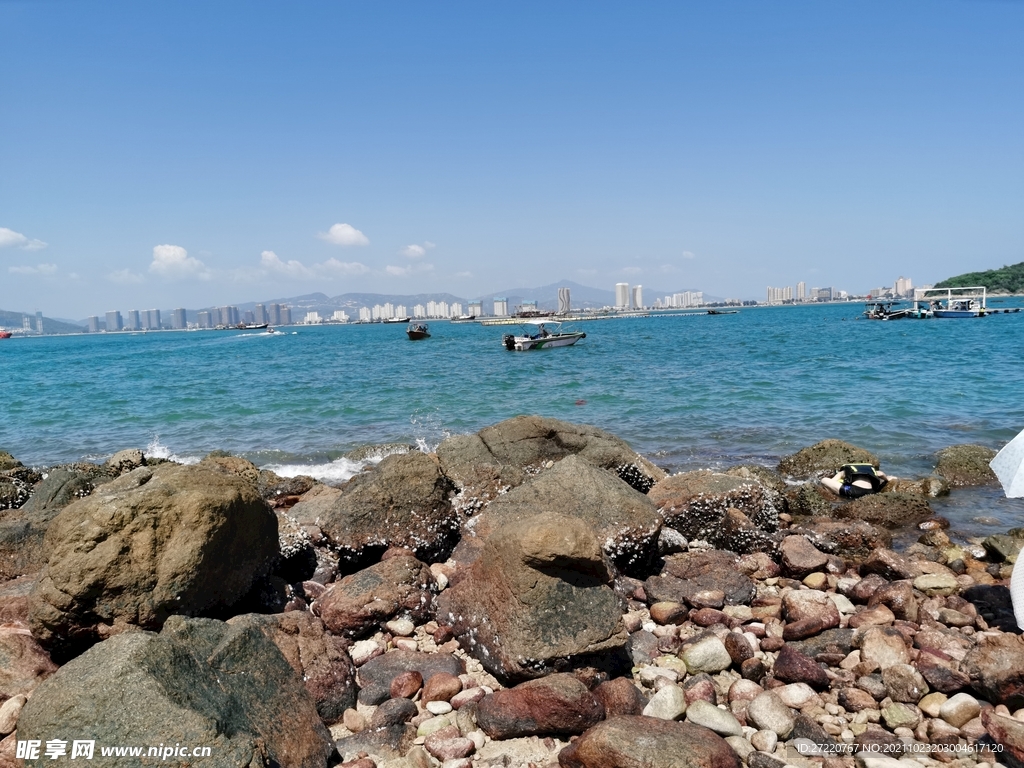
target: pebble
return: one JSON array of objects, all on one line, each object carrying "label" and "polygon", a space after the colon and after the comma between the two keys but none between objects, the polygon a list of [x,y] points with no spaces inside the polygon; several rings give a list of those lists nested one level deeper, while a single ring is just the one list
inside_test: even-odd
[{"label": "pebble", "polygon": [[941,719],[959,729],[980,714],[981,707],[977,699],[966,693],[957,693],[942,704],[941,704],[938,715]]},{"label": "pebble", "polygon": [[453,707],[449,702],[440,700],[435,700],[429,701],[425,704],[425,709],[434,715],[443,715],[453,711]]},{"label": "pebble", "polygon": [[355,642],[349,649],[349,655],[354,665],[358,667],[384,653],[384,648],[375,640],[370,639]]},{"label": "pebble", "polygon": [[666,720],[678,720],[685,714],[687,707],[684,691],[676,685],[668,685],[655,693],[643,711],[643,715]]},{"label": "pebble", "polygon": [[785,739],[789,736],[795,725],[795,719],[790,709],[783,702],[777,694],[772,691],[765,691],[750,701],[747,707],[746,714],[747,721],[762,730],[771,730],[781,738]]},{"label": "pebble", "polygon": [[733,714],[716,706],[708,701],[696,700],[689,704],[686,710],[686,719],[695,724],[705,727],[721,736],[742,736],[742,726]]},{"label": "pebble", "polygon": [[408,637],[414,634],[416,628],[414,623],[409,618],[402,618],[386,622],[385,627],[390,634],[400,637]]},{"label": "pebble", "polygon": [[11,733],[16,729],[21,710],[27,701],[27,697],[21,694],[17,694],[6,701],[0,707],[0,737]]},{"label": "pebble", "polygon": [[685,646],[679,651],[679,656],[685,664],[687,671],[691,674],[697,674],[701,672],[715,673],[731,667],[732,659],[723,641],[715,635],[710,635]]}]

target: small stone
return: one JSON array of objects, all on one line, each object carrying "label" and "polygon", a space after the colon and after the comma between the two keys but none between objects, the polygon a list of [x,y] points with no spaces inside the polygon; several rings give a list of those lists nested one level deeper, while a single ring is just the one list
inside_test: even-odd
[{"label": "small stone", "polygon": [[400,673],[400,674],[394,677],[390,685],[390,697],[411,699],[422,687],[423,683],[423,678],[420,672],[413,670]]},{"label": "small stone", "polygon": [[948,723],[959,728],[980,714],[981,707],[977,699],[966,693],[957,693],[940,706],[939,717]]},{"label": "small stone", "polygon": [[876,701],[870,693],[859,688],[849,687],[840,689],[837,698],[839,705],[850,712],[859,712],[863,710],[875,709],[877,705]]},{"label": "small stone", "polygon": [[791,645],[785,645],[780,651],[773,667],[773,673],[775,678],[784,682],[805,682],[820,690],[828,689],[830,681],[824,669],[813,660],[798,651]]},{"label": "small stone", "polygon": [[487,692],[482,687],[476,686],[462,691],[451,698],[450,702],[453,708],[457,710],[469,703],[474,702],[478,702],[483,699]]},{"label": "small stone", "polygon": [[439,730],[426,737],[424,744],[425,749],[436,758],[444,761],[458,759],[467,757],[475,751],[476,745],[471,739],[463,737],[456,726],[449,726]]},{"label": "small stone", "polygon": [[683,646],[679,653],[679,657],[683,660],[689,673],[694,674],[702,672],[716,673],[728,668],[732,663],[732,659],[723,641],[714,635],[708,635],[696,641]]},{"label": "small stone", "polygon": [[415,625],[409,618],[402,618],[386,622],[385,627],[387,631],[396,636],[401,637],[408,637],[414,634],[415,630]]},{"label": "small stone", "polygon": [[870,627],[865,631],[860,643],[862,661],[876,665],[879,669],[896,664],[906,664],[911,662],[904,637],[898,630],[888,627]]},{"label": "small stone", "polygon": [[740,723],[731,713],[718,707],[708,701],[698,700],[692,702],[686,710],[686,719],[695,724],[705,727],[721,736],[740,736],[743,732]]},{"label": "small stone", "polygon": [[787,738],[792,731],[795,724],[795,719],[791,711],[774,691],[765,691],[757,696],[747,705],[746,718],[749,723],[762,730],[771,730],[783,739]]},{"label": "small stone", "polygon": [[938,595],[945,596],[956,594],[960,591],[960,586],[955,575],[950,572],[942,573],[938,573],[924,574],[913,580],[913,587],[929,596],[934,596]]},{"label": "small stone", "polygon": [[393,641],[394,647],[399,650],[411,652],[415,652],[419,650],[419,646],[417,642],[414,638],[396,637]]},{"label": "small stone", "polygon": [[650,613],[652,620],[661,625],[682,623],[686,618],[689,612],[688,607],[680,603],[676,602],[665,601],[653,603],[650,607]]},{"label": "small stone", "polygon": [[457,676],[443,672],[432,675],[424,684],[422,698],[423,702],[436,701],[449,701],[462,690],[462,682]]},{"label": "small stone", "polygon": [[374,640],[370,639],[355,642],[349,649],[349,655],[354,665],[358,667],[379,656],[384,653],[384,648]]},{"label": "small stone", "polygon": [[11,733],[16,729],[19,716],[24,705],[27,701],[27,697],[22,694],[18,694],[5,701],[0,708],[0,737]]},{"label": "small stone", "polygon": [[796,709],[800,709],[815,701],[820,707],[821,699],[815,691],[807,683],[798,682],[778,687],[773,690],[787,706]]},{"label": "small stone", "polygon": [[742,736],[728,736],[724,739],[740,759],[745,761],[754,750],[752,743]]},{"label": "small stone", "polygon": [[927,683],[919,671],[909,664],[896,664],[882,669],[882,678],[886,688],[887,695],[896,701],[908,703],[917,703],[929,690]]},{"label": "small stone", "polygon": [[666,720],[680,720],[687,710],[685,695],[682,689],[674,685],[667,685],[655,693],[643,711],[643,715]]},{"label": "small stone", "polygon": [[445,728],[456,725],[450,715],[442,715],[428,718],[420,723],[417,727],[417,737],[428,737],[434,733]]},{"label": "small stone", "polygon": [[416,705],[408,699],[401,698],[397,699],[390,699],[384,702],[374,711],[369,724],[370,728],[377,729],[406,723],[416,716],[418,712]]},{"label": "small stone", "polygon": [[802,580],[803,584],[813,590],[821,590],[827,588],[827,575],[820,572],[815,572],[807,576]]},{"label": "small stone", "polygon": [[344,726],[353,733],[359,733],[366,729],[367,725],[366,719],[364,715],[356,710],[351,708],[344,711],[342,722]]},{"label": "small stone", "polygon": [[885,721],[886,725],[891,729],[902,727],[913,729],[921,722],[921,712],[916,706],[900,702],[894,702],[882,710],[882,717]]},{"label": "small stone", "polygon": [[768,730],[759,730],[750,737],[750,742],[753,747],[759,751],[769,753],[773,753],[778,742],[778,736],[774,731]]},{"label": "small stone", "polygon": [[442,715],[453,711],[453,707],[449,702],[443,701],[435,701],[426,702],[425,709],[433,715]]},{"label": "small stone", "polygon": [[921,699],[917,704],[922,711],[930,717],[935,718],[939,717],[941,707],[948,699],[946,694],[937,691],[928,694]]}]

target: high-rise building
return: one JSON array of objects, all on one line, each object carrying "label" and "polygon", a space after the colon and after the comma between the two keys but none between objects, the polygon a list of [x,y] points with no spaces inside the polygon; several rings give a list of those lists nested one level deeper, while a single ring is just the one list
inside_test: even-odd
[{"label": "high-rise building", "polygon": [[641,309],[644,307],[642,293],[642,285],[637,285],[632,288],[632,309]]},{"label": "high-rise building", "polygon": [[425,306],[421,304],[418,304],[413,307],[413,316],[416,318],[426,318],[426,310]]},{"label": "high-rise building", "polygon": [[372,312],[369,308],[365,307],[361,307],[359,310],[359,320],[362,322],[369,322],[372,318]]},{"label": "high-rise building", "polygon": [[628,309],[630,302],[630,298],[629,283],[617,283],[615,287],[615,307],[621,309]]},{"label": "high-rise building", "polygon": [[478,317],[483,315],[483,305],[482,301],[478,300],[471,300],[468,305],[468,314]]},{"label": "high-rise building", "polygon": [[172,328],[177,329],[187,329],[186,310],[183,308],[177,308],[172,311]]},{"label": "high-rise building", "polygon": [[796,300],[799,302],[804,302],[807,296],[806,287],[806,282],[801,281],[796,284]]},{"label": "high-rise building", "polygon": [[32,328],[32,320],[30,316],[26,314],[27,315],[23,315],[23,330],[31,332]]},{"label": "high-rise building", "polygon": [[96,316],[90,316],[87,321],[87,328],[89,333],[98,333],[100,329],[99,326],[99,318]]},{"label": "high-rise building", "polygon": [[107,332],[112,332],[121,331],[123,328],[123,323],[121,313],[115,310],[106,312],[106,328]]},{"label": "high-rise building", "polygon": [[39,335],[43,334],[43,316],[41,311],[36,311],[36,330]]},{"label": "high-rise building", "polygon": [[321,324],[323,320],[319,313],[315,311],[311,311],[306,313],[303,322],[306,324]]},{"label": "high-rise building", "polygon": [[503,317],[508,316],[508,310],[507,299],[502,297],[495,297],[493,300],[494,315],[498,317]]},{"label": "high-rise building", "polygon": [[237,307],[228,305],[230,306],[219,307],[219,324],[226,326],[237,326],[241,321],[241,317]]},{"label": "high-rise building", "polygon": [[256,304],[254,311],[254,322],[257,324],[266,324],[270,322],[266,307],[262,304]]},{"label": "high-rise building", "polygon": [[203,310],[197,313],[197,323],[200,328],[210,328],[214,327],[213,318],[210,311]]},{"label": "high-rise building", "polygon": [[127,321],[126,326],[127,330],[134,331],[142,330],[142,326],[140,316],[140,312],[137,310],[128,310]]},{"label": "high-rise building", "polygon": [[280,324],[284,325],[288,325],[292,324],[291,311],[290,307],[286,306],[281,306],[280,311]]},{"label": "high-rise building", "polygon": [[913,295],[913,285],[911,279],[900,276],[895,282],[893,290],[894,295],[898,297],[907,297]]},{"label": "high-rise building", "polygon": [[147,323],[147,329],[157,330],[161,329],[161,314],[159,309],[153,309],[146,311]]},{"label": "high-rise building", "polygon": [[567,287],[561,287],[558,291],[558,314],[568,314],[571,312],[570,289]]},{"label": "high-rise building", "polygon": [[281,324],[281,320],[280,305],[276,303],[271,303],[268,308],[268,324],[275,325]]},{"label": "high-rise building", "polygon": [[336,322],[346,323],[349,321],[349,317],[345,311],[341,310],[335,310],[332,316],[332,320]]}]

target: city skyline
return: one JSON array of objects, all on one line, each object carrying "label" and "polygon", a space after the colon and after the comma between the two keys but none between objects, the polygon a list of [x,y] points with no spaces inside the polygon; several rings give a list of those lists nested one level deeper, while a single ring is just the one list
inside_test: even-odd
[{"label": "city skyline", "polygon": [[1018,211],[1024,195],[1024,107],[1017,95],[1024,90],[1024,5],[907,3],[732,5],[657,3],[630,9],[601,1],[583,8],[532,3],[502,6],[404,4],[393,14],[368,5],[280,6],[268,3],[143,5],[116,1],[107,3],[1,3],[0,22],[8,33],[0,53],[8,107],[0,128],[0,306],[81,318],[136,298],[137,306],[210,306],[277,294],[433,291],[480,297],[517,274],[558,273],[590,284],[694,287],[713,295],[761,299],[766,284],[840,285],[852,293],[868,291],[895,268],[924,282],[1022,260],[1024,246]]}]

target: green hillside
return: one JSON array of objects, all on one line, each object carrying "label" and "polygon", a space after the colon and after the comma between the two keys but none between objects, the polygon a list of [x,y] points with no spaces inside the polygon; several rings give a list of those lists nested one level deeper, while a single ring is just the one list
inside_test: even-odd
[{"label": "green hillside", "polygon": [[[43,317],[43,333],[50,334],[83,333],[85,329],[83,327]],[[13,330],[22,328],[24,313],[0,310],[0,327]],[[31,315],[32,328],[35,329],[36,318],[34,314]]]},{"label": "green hillside", "polygon": [[946,279],[934,285],[938,288],[954,288],[968,286],[985,286],[990,293],[995,292],[1019,294],[1024,293],[1024,262],[998,269],[981,272],[968,273]]}]

